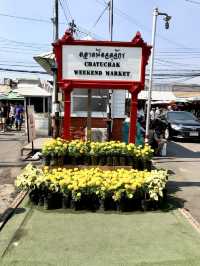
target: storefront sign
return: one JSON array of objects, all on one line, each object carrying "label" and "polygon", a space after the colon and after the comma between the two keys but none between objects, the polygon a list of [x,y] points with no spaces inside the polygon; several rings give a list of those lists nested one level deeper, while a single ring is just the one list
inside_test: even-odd
[{"label": "storefront sign", "polygon": [[27,121],[28,131],[27,129],[28,133],[28,138],[29,142],[33,142],[33,141],[36,137],[35,125],[34,110],[34,106],[30,105],[32,106],[27,106]]},{"label": "storefront sign", "polygon": [[113,81],[117,80],[126,81],[141,81],[142,55],[142,47],[127,47],[97,46],[75,45],[62,45],[62,78],[68,80],[68,79],[89,80],[106,80]]}]

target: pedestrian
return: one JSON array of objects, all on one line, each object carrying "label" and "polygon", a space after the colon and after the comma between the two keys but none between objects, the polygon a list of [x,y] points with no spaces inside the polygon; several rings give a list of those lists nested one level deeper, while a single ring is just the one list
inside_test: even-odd
[{"label": "pedestrian", "polygon": [[1,132],[5,132],[6,130],[6,125],[9,114],[9,110],[7,105],[4,103],[2,103],[0,109],[1,109],[0,113],[1,121]]},{"label": "pedestrian", "polygon": [[0,104],[0,130],[3,131],[3,105],[1,101]]},{"label": "pedestrian", "polygon": [[9,116],[10,112],[10,104],[7,102],[5,106],[6,106],[6,129],[8,129],[10,122],[10,114]]},{"label": "pedestrian", "polygon": [[159,118],[161,113],[161,112],[159,108],[160,107],[156,107],[155,114],[155,119]]},{"label": "pedestrian", "polygon": [[141,117],[139,117],[137,121],[136,128],[136,145],[144,145],[144,136],[145,130],[142,126],[143,118]]},{"label": "pedestrian", "polygon": [[150,120],[153,121],[155,120],[155,108],[152,108],[150,112]]},{"label": "pedestrian", "polygon": [[21,131],[21,128],[23,120],[23,110],[22,105],[21,107],[18,103],[15,109],[15,121],[16,129],[17,131]]},{"label": "pedestrian", "polygon": [[15,106],[12,102],[10,106],[9,119],[9,124],[12,129],[15,119]]},{"label": "pedestrian", "polygon": [[150,123],[149,132],[149,144],[154,151],[154,155],[157,155],[159,145],[160,141],[160,139],[158,133],[156,129],[156,126],[155,121],[154,121]]}]

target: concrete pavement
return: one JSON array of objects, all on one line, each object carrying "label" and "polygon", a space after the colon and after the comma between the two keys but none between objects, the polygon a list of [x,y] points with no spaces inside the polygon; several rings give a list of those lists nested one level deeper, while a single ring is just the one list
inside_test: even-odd
[{"label": "concrete pavement", "polygon": [[200,206],[199,202],[200,198],[200,143],[176,142],[172,141],[168,143],[167,152],[167,157],[164,157],[155,159],[155,163],[156,167],[160,168],[164,168],[168,169],[171,173],[169,180],[168,186],[173,195],[176,200],[179,207],[183,207],[189,210],[193,217],[200,223]]},{"label": "concrete pavement", "polygon": [[23,132],[17,132],[14,131],[10,132],[0,133],[0,216],[1,216],[11,203],[16,196],[16,190],[14,186],[14,181],[16,177],[20,172],[21,168],[25,163],[20,160],[20,151],[25,141],[26,137],[25,137]]}]

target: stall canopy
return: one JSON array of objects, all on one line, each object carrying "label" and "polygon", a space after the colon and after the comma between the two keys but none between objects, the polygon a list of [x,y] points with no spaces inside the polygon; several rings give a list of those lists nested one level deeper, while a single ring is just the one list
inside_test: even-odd
[{"label": "stall canopy", "polygon": [[14,92],[24,96],[25,97],[48,97],[52,95],[49,92],[35,84],[19,84],[17,89],[14,90]]},{"label": "stall canopy", "polygon": [[179,98],[186,99],[189,101],[199,101],[200,99],[200,90],[199,92],[197,91],[192,91],[194,92],[188,91],[176,91],[178,92],[174,92],[174,95]]},{"label": "stall canopy", "polygon": [[[175,96],[173,92],[169,91],[152,91],[152,93],[151,97],[152,101],[158,101],[163,102],[176,101],[177,98]],[[138,95],[138,99],[141,100],[147,100],[148,98],[148,91],[146,90],[141,91]]]},{"label": "stall canopy", "polygon": [[14,101],[19,100],[24,100],[24,97],[17,92],[11,91],[5,94],[0,94],[0,100],[6,100],[10,101],[11,99],[11,101],[14,100],[12,101],[16,100]]},{"label": "stall canopy", "polygon": [[46,52],[48,53],[44,53],[33,57],[36,62],[44,69],[45,69],[48,74],[52,75],[52,67],[53,67],[55,63],[55,59],[54,59],[55,57],[53,53],[51,52]]}]

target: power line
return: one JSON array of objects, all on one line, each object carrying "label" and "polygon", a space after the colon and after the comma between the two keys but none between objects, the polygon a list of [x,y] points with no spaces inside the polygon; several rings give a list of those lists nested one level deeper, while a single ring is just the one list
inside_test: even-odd
[{"label": "power line", "polygon": [[[52,24],[51,20],[42,19],[32,18],[34,17],[29,18],[31,17],[26,17],[18,16],[7,14],[0,13],[0,16],[8,17],[16,19],[26,20],[27,21],[42,22],[50,24]],[[103,37],[101,37],[94,33],[93,32],[89,32],[88,29],[85,28],[79,25],[77,25],[80,30],[80,32],[86,35],[89,35],[95,38],[96,39],[103,39]],[[58,23],[61,24],[66,25],[66,22],[62,22]],[[67,13],[66,16],[67,18]]]},{"label": "power line", "polygon": [[184,0],[187,2],[195,4],[200,5],[200,2],[193,0]]},{"label": "power line", "polygon": [[[123,17],[130,22],[135,25],[136,25],[147,32],[151,32],[151,29],[147,27],[143,24],[139,22],[135,19],[120,9],[115,7],[114,9],[115,13],[121,16],[122,17]],[[177,46],[181,47],[186,48],[185,45],[182,44],[175,41],[173,41],[157,33],[157,35],[159,38],[164,40]],[[101,5],[105,5],[106,4],[105,1],[99,0],[94,0],[97,2],[101,4]]]},{"label": "power line", "polygon": [[108,9],[109,5],[107,5],[100,14],[99,16],[91,28],[91,30],[96,26],[106,11]]},{"label": "power line", "polygon": [[50,75],[46,72],[42,71],[36,71],[32,70],[34,71],[29,70],[19,69],[3,68],[0,68],[0,71],[11,72],[27,73],[37,74],[41,74]]},{"label": "power line", "polygon": [[65,9],[63,4],[62,0],[59,0],[60,5],[62,9],[64,15],[68,23],[68,25],[70,21],[68,17]]},{"label": "power line", "polygon": [[[16,64],[8,64],[0,63],[1,66],[18,67],[20,67],[18,66],[23,67],[38,68],[42,68],[38,65],[30,65]],[[0,61],[1,63],[1,59]]]},{"label": "power line", "polygon": [[68,11],[69,15],[71,18],[72,21],[73,19],[73,17],[71,12],[70,9],[69,5],[68,0],[63,0]]},{"label": "power line", "polygon": [[42,19],[41,19],[30,17],[19,16],[13,15],[8,14],[0,13],[0,16],[12,18],[24,20],[29,21],[40,22],[47,23],[51,23],[51,22],[50,20]]}]

